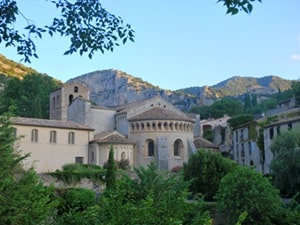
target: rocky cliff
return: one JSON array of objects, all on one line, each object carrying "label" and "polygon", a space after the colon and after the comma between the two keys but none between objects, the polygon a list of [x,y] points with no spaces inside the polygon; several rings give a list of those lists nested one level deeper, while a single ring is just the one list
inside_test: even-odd
[{"label": "rocky cliff", "polygon": [[218,99],[227,96],[238,96],[242,95],[248,91],[254,93],[266,95],[286,90],[291,87],[291,81],[275,76],[267,76],[262,78],[244,77],[236,76],[221,82],[213,86],[195,87],[186,88],[175,91],[165,90],[151,84],[139,78],[133,76],[121,71],[111,69],[92,72],[74,78],[68,81],[69,82],[76,80],[84,84],[89,88],[91,101],[98,105],[109,107],[113,107],[122,105],[133,102],[144,100],[152,97],[156,95],[160,95],[178,108],[184,111],[188,111],[193,105],[209,105]]}]

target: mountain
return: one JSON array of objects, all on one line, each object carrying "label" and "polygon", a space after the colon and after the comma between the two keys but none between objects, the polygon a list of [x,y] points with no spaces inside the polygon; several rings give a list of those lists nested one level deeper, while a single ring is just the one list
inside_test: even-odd
[{"label": "mountain", "polygon": [[175,91],[165,90],[151,84],[139,78],[133,76],[121,71],[112,69],[106,70],[97,71],[85,74],[74,78],[66,82],[76,81],[80,82],[88,87],[90,91],[90,98],[92,102],[98,105],[109,107],[114,107],[127,104],[128,103],[144,100],[155,96],[160,95],[180,109],[186,111],[193,105],[197,104],[196,98],[187,93],[180,91]]},{"label": "mountain", "polygon": [[[76,80],[84,84],[89,88],[91,101],[98,105],[109,107],[114,107],[150,98],[156,95],[160,95],[181,110],[187,111],[193,106],[210,105],[218,99],[228,96],[234,96],[238,97],[248,92],[255,93],[258,95],[268,95],[289,89],[291,85],[292,81],[281,78],[277,76],[267,76],[260,78],[235,76],[212,86],[194,87],[184,88],[174,91],[162,89],[148,82],[118,70],[111,69],[107,70],[101,70],[81,75],[68,81],[69,82]],[[21,79],[27,74],[34,73],[38,73],[37,71],[21,64],[8,59],[4,56],[0,54],[0,91],[3,87],[3,81],[11,77],[16,77]]]},{"label": "mountain", "polygon": [[213,86],[195,87],[186,88],[175,91],[165,90],[151,84],[139,78],[133,76],[121,71],[112,69],[108,70],[102,70],[89,73],[76,77],[67,82],[78,81],[89,87],[91,101],[98,105],[109,107],[113,107],[123,105],[132,102],[140,101],[154,96],[159,94],[178,108],[184,111],[188,111],[193,105],[209,105],[218,99],[228,96],[241,96],[248,92],[254,93],[258,95],[267,95],[276,93],[280,91],[284,91],[290,88],[292,81],[283,79],[277,76],[268,76],[260,78],[235,76],[219,83]]}]

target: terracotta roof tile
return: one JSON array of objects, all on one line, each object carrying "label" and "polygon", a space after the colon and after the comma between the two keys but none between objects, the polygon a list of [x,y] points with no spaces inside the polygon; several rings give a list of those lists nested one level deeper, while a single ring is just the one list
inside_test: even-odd
[{"label": "terracotta roof tile", "polygon": [[219,147],[211,142],[202,137],[196,137],[194,140],[194,144],[197,150],[198,149],[202,148],[207,149],[219,149]]},{"label": "terracotta roof tile", "polygon": [[187,116],[168,110],[165,109],[161,107],[155,107],[135,116],[129,119],[129,121],[142,120],[180,120],[194,122],[194,120]]},{"label": "terracotta roof tile", "polygon": [[73,129],[86,130],[94,130],[94,129],[88,126],[82,125],[78,123],[70,121],[50,120],[44,119],[30,118],[16,117],[12,117],[11,120],[12,124],[28,126],[48,127],[59,128]]},{"label": "terracotta roof tile", "polygon": [[133,140],[129,139],[120,133],[116,131],[111,131],[113,132],[103,132],[95,135],[94,140],[95,141],[98,143],[110,143],[127,144],[135,144],[135,142]]}]

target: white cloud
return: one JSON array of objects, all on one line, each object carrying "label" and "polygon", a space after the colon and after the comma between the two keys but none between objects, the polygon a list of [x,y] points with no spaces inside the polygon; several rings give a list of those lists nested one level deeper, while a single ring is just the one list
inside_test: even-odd
[{"label": "white cloud", "polygon": [[291,57],[291,59],[296,61],[300,61],[300,54],[294,54],[292,55],[291,55],[290,59]]}]

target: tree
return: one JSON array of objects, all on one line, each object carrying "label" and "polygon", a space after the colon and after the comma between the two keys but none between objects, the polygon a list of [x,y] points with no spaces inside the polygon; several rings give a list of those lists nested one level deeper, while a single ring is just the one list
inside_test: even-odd
[{"label": "tree", "polygon": [[46,187],[39,181],[38,177],[32,168],[28,170],[24,170],[22,167],[22,160],[28,155],[22,156],[16,150],[14,146],[16,140],[13,127],[10,125],[9,118],[1,116],[0,119],[0,224],[14,225],[33,224],[50,224],[53,218],[56,204],[56,201],[52,200],[53,191],[53,187]]},{"label": "tree", "polygon": [[49,96],[51,92],[59,87],[60,83],[49,76],[42,74],[29,74],[21,80],[17,78],[12,78],[8,80],[3,91],[0,96],[0,102],[1,104],[0,113],[4,113],[9,112],[15,116],[41,118],[45,119],[49,118],[49,105],[50,103]]},{"label": "tree", "polygon": [[[5,0],[0,2],[0,43],[4,43],[6,47],[17,47],[17,53],[24,57],[25,62],[30,62],[31,57],[38,57],[35,44],[32,38],[42,38],[42,35],[47,34],[51,36],[58,34],[62,36],[70,37],[70,48],[64,52],[65,55],[72,54],[78,51],[80,55],[87,53],[91,59],[96,51],[113,51],[114,47],[119,45],[119,42],[125,43],[129,40],[133,41],[134,36],[134,32],[128,24],[124,25],[122,19],[110,13],[103,8],[99,0],[76,0],[72,3],[66,0],[53,0],[48,2],[54,4],[61,13],[61,18],[53,18],[53,20],[49,25],[45,25],[41,27],[37,27],[32,21],[24,16],[18,6],[16,0]],[[24,29],[25,33],[16,29],[14,25],[19,14],[25,19],[28,25]]]},{"label": "tree", "polygon": [[190,181],[191,181],[190,186],[190,191],[196,196],[199,192],[204,196],[206,200],[212,200],[217,191],[220,182],[223,177],[228,173],[235,169],[236,165],[233,161],[227,158],[222,157],[221,154],[217,153],[207,150],[199,150],[191,156],[186,164],[184,164],[184,179]]},{"label": "tree", "polygon": [[223,177],[220,183],[217,195],[216,194],[217,205],[226,223],[230,225],[237,222],[240,215],[247,212],[247,216],[245,220],[242,224],[245,225],[250,225],[254,224],[258,225],[287,224],[285,223],[275,222],[281,220],[281,216],[282,202],[278,190],[274,188],[270,182],[260,173],[249,167],[238,167],[237,169]]},{"label": "tree", "polygon": [[[52,0],[48,2],[55,4],[56,8],[61,12],[61,18],[53,18],[53,21],[46,25],[38,27],[28,18],[23,15],[17,4],[17,0],[4,0],[0,2],[0,43],[2,43],[7,47],[16,47],[18,54],[22,55],[25,62],[29,62],[32,57],[38,57],[35,43],[33,38],[42,38],[43,35],[48,34],[52,36],[56,34],[70,38],[70,48],[63,53],[67,55],[77,52],[81,55],[87,53],[89,58],[92,58],[95,52],[100,51],[103,53],[106,51],[113,51],[114,47],[120,45],[120,42],[124,44],[129,40],[134,42],[134,31],[129,24],[123,24],[123,20],[119,17],[114,15],[103,8],[99,0],[74,0],[72,4],[69,0]],[[227,14],[235,15],[241,10],[249,14],[251,13],[253,7],[252,3],[256,1],[261,2],[261,0],[219,0],[227,9]],[[18,30],[15,25],[19,14],[26,21],[27,25],[23,31]]]},{"label": "tree", "polygon": [[243,114],[235,116],[231,118],[227,121],[227,122],[231,128],[234,128],[246,123],[250,122],[254,120],[253,116],[249,114]]},{"label": "tree", "polygon": [[113,146],[111,145],[109,153],[108,163],[107,166],[107,170],[105,178],[106,182],[106,188],[111,189],[115,188],[116,184],[116,166],[114,160],[114,153]]},{"label": "tree", "polygon": [[244,110],[243,106],[239,100],[238,99],[230,98],[226,98],[226,97],[214,102],[213,104],[209,106],[193,107],[190,112],[198,113],[200,114],[202,119],[215,118],[220,118],[224,116],[224,115],[233,116],[241,114]]},{"label": "tree", "polygon": [[118,183],[117,188],[113,189],[106,189],[103,195],[101,195],[99,203],[99,217],[101,221],[97,224],[110,224],[115,225],[119,224],[138,225],[163,225],[186,224],[195,224],[212,225],[209,213],[203,207],[203,201],[196,201],[192,203],[187,202],[188,193],[188,182],[184,181],[181,176],[169,174],[168,172],[159,171],[153,162],[146,168],[134,168],[134,172],[129,176],[125,174],[121,177]]},{"label": "tree", "polygon": [[280,189],[282,194],[286,196],[290,197],[294,195],[300,191],[300,148],[299,150],[300,142],[300,132],[299,128],[294,130],[286,131],[277,136],[276,137],[271,146],[271,150],[275,156],[271,163],[270,168],[272,172],[274,179],[274,183],[276,187]]}]

